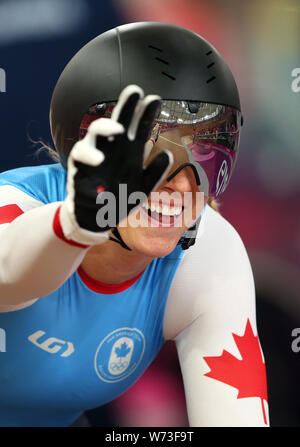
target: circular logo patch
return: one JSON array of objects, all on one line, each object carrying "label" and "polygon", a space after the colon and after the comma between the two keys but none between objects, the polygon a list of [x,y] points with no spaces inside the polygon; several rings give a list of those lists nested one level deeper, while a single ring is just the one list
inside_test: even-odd
[{"label": "circular logo patch", "polygon": [[96,373],[100,379],[106,382],[115,382],[123,380],[131,374],[136,369],[142,358],[145,348],[145,338],[141,331],[135,328],[120,328],[107,335],[101,342],[96,352],[94,363]]}]

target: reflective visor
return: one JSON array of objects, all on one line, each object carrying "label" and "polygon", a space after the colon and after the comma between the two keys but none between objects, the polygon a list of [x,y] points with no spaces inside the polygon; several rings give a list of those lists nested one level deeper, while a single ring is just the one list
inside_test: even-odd
[{"label": "reflective visor", "polygon": [[[201,102],[177,101],[163,100],[149,135],[154,144],[150,152],[146,157],[145,165],[149,164],[160,151],[167,149],[172,152],[174,159],[174,164],[169,176],[168,181],[182,168],[189,165],[193,168],[199,189],[207,196],[216,197],[224,191],[231,177],[236,162],[239,146],[241,122],[241,113],[236,109],[226,106]],[[92,105],[84,116],[80,126],[79,139],[83,138],[91,122],[100,117],[110,117],[116,102]]]}]

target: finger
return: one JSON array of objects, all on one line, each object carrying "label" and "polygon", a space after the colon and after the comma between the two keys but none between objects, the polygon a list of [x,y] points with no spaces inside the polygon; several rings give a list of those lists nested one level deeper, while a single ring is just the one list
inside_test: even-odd
[{"label": "finger", "polygon": [[148,95],[144,99],[140,101],[136,109],[128,131],[128,138],[131,140],[137,139],[145,143],[148,138],[154,120],[157,115],[158,111],[160,107],[160,102],[161,98],[157,95]]},{"label": "finger", "polygon": [[147,195],[154,190],[165,180],[173,165],[174,160],[173,155],[170,151],[166,150],[158,154],[154,159],[143,172],[143,192]]},{"label": "finger", "polygon": [[111,119],[120,123],[123,125],[125,129],[128,129],[135,111],[135,109],[139,100],[144,97],[144,93],[142,89],[135,85],[129,85],[122,91],[120,95],[117,103],[115,107],[112,112]]},{"label": "finger", "polygon": [[115,136],[124,133],[125,130],[122,124],[119,123],[107,118],[100,118],[91,123],[85,136],[80,142],[86,144],[89,148],[92,147],[96,148],[98,150],[102,150],[104,151],[107,141],[113,141]]},{"label": "finger", "polygon": [[102,151],[89,144],[85,141],[81,140],[75,144],[71,152],[70,161],[79,162],[91,166],[98,166],[103,162],[105,157]]},{"label": "finger", "polygon": [[144,147],[143,160],[143,166],[144,166],[151,152],[154,145],[154,140],[150,139],[145,143]]},{"label": "finger", "polygon": [[116,122],[111,119],[107,118],[99,118],[91,123],[85,136],[82,140],[88,141],[89,144],[92,144],[96,136],[100,135],[104,137],[108,137],[124,133],[125,130],[121,123]]}]

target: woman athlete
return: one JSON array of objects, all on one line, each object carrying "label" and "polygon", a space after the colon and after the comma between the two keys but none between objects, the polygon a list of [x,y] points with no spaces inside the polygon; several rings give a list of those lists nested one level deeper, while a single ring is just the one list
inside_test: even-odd
[{"label": "woman athlete", "polygon": [[213,199],[223,193],[230,179],[237,160],[242,119],[237,88],[230,70],[220,55],[205,39],[186,29],[163,23],[146,22],[125,25],[109,31],[92,40],[75,55],[62,73],[54,90],[50,111],[51,131],[60,163],[12,170],[0,174],[0,326],[5,337],[5,347],[0,354],[0,426],[70,426],[84,411],[110,402],[133,384],[155,358],[166,340],[175,340],[183,378],[190,426],[268,426],[268,411],[265,366],[256,330],[255,290],[251,266],[244,246],[237,232],[211,205]]}]

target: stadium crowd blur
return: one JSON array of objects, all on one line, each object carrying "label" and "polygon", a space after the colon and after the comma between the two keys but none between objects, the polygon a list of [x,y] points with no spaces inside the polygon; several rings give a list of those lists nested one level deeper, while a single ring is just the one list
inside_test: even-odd
[{"label": "stadium crowd blur", "polygon": [[[236,78],[240,92],[244,121],[238,164],[229,188],[220,200],[220,211],[239,232],[248,251],[253,268],[257,293],[257,313],[258,329],[267,367],[270,419],[271,426],[300,426],[300,388],[298,377],[300,370],[300,353],[292,349],[292,330],[300,326],[300,185],[299,110],[300,92],[292,88],[292,70],[300,65],[300,5],[298,0],[225,0],[119,0],[0,0],[0,66],[6,73],[6,89],[0,93],[0,124],[1,146],[0,171],[27,165],[51,163],[45,154],[35,155],[37,147],[31,140],[41,140],[52,145],[48,117],[51,94],[59,74],[72,55],[85,43],[105,30],[124,23],[138,21],[162,21],[185,26],[205,37],[218,49],[230,66]],[[134,386],[110,405],[87,412],[90,424],[98,426],[184,426],[188,424],[182,383],[174,343],[168,342],[152,365]]]}]

